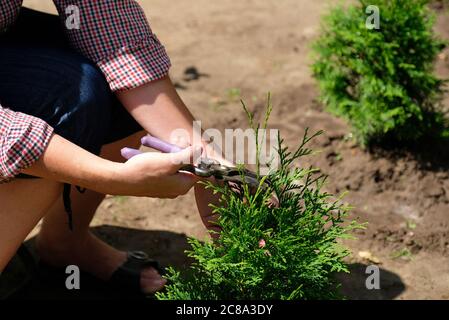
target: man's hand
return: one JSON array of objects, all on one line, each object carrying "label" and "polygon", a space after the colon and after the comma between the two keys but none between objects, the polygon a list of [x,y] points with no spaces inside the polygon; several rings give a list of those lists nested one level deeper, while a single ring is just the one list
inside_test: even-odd
[{"label": "man's hand", "polygon": [[29,168],[23,170],[22,173],[75,185],[99,192],[103,194],[173,198],[184,194],[200,179],[194,175],[186,172],[177,172],[181,167],[188,163],[193,163],[193,155],[202,153],[194,151],[194,147],[190,147],[176,154],[146,153],[137,156],[124,163],[118,163],[103,159],[90,153],[58,135],[53,135],[42,157]]},{"label": "man's hand", "polygon": [[193,164],[193,154],[201,154],[201,151],[195,150],[193,146],[176,153],[166,154],[153,152],[143,153],[135,156],[126,162],[119,170],[119,180],[122,180],[123,188],[122,194],[130,193],[135,196],[144,196],[162,198],[176,198],[177,196],[186,194],[200,178],[189,172],[177,172],[180,168],[187,164]]}]

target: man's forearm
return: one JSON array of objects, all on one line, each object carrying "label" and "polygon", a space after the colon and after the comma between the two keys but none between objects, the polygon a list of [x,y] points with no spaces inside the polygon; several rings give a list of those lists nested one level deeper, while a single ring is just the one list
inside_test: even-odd
[{"label": "man's forearm", "polygon": [[120,164],[106,160],[94,155],[63,138],[57,135],[53,135],[48,145],[46,150],[40,159],[29,168],[22,170],[23,173],[39,177],[67,183],[83,187],[103,193],[120,193],[114,180],[118,179],[117,174]]},{"label": "man's forearm", "polygon": [[[201,142],[201,132],[194,132],[193,127],[194,118],[177,93],[168,76],[160,80],[155,81],[132,90],[121,92],[117,94],[119,98],[125,107],[144,129],[152,135],[161,139],[175,143],[183,147],[187,145],[192,145],[194,141]],[[172,131],[181,129],[187,132],[189,141],[185,144],[175,141],[171,141]]]}]

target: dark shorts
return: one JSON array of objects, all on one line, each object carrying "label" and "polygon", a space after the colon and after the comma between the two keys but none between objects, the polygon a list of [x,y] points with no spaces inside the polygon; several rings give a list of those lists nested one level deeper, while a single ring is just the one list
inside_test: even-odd
[{"label": "dark shorts", "polygon": [[2,106],[40,118],[52,126],[57,134],[93,153],[99,154],[102,146],[129,136],[143,129],[130,115],[111,91],[105,78],[96,65],[71,48],[68,43],[58,17],[23,8],[16,24],[5,34],[0,37],[0,101]]}]

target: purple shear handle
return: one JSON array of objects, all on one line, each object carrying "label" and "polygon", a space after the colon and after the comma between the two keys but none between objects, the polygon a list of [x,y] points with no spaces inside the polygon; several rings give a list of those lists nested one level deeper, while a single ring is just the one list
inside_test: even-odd
[{"label": "purple shear handle", "polygon": [[121,153],[122,157],[123,157],[128,160],[137,155],[142,153],[141,151],[136,149],[126,147],[122,149],[121,148]]},{"label": "purple shear handle", "polygon": [[[149,135],[147,135],[141,139],[142,146],[143,145],[165,153],[174,153],[178,152],[182,150],[181,148]],[[139,150],[135,149],[126,147],[121,150],[121,154],[125,159],[129,159],[137,155],[143,153]]]},{"label": "purple shear handle", "polygon": [[164,153],[176,153],[182,151],[182,148],[181,148],[177,146],[166,142],[152,136],[148,135],[144,137],[141,140],[142,145],[153,148],[154,149],[160,151]]}]

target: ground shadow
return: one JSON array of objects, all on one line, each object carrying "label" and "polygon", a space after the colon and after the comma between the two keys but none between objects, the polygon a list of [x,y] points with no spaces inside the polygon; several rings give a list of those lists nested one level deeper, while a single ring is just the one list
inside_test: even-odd
[{"label": "ground shadow", "polygon": [[[49,270],[40,266],[34,249],[34,239],[30,239],[25,245],[33,256],[36,266],[33,273],[28,266],[27,272],[33,274],[26,285],[17,292],[12,295],[9,299],[61,299],[65,300],[88,299],[94,300],[115,299],[138,299],[143,297],[137,295],[124,295],[123,292],[111,289],[102,282],[86,274],[81,275],[81,290],[67,290],[65,286],[65,280],[67,276],[64,270]],[[103,225],[92,229],[95,234],[110,244],[120,249],[127,250],[140,250],[148,253],[150,257],[159,261],[162,267],[171,266],[178,268],[182,268],[188,265],[189,261],[185,254],[185,250],[189,248],[187,241],[186,235],[182,234],[165,231],[155,231],[141,230],[112,226]]]},{"label": "ground shadow", "polygon": [[360,263],[357,263],[349,265],[350,273],[348,274],[338,274],[337,278],[342,285],[341,292],[347,299],[354,300],[392,300],[401,294],[405,289],[405,285],[402,281],[399,275],[384,269],[379,268],[380,289],[375,289],[369,290],[366,286],[366,280],[372,273],[366,273],[367,267],[369,266]]},{"label": "ground shadow", "polygon": [[368,148],[369,152],[376,158],[385,158],[394,163],[401,159],[408,159],[416,162],[420,170],[435,172],[445,172],[449,171],[449,139],[435,138],[424,138],[413,143],[402,143],[396,142],[382,143]]}]

